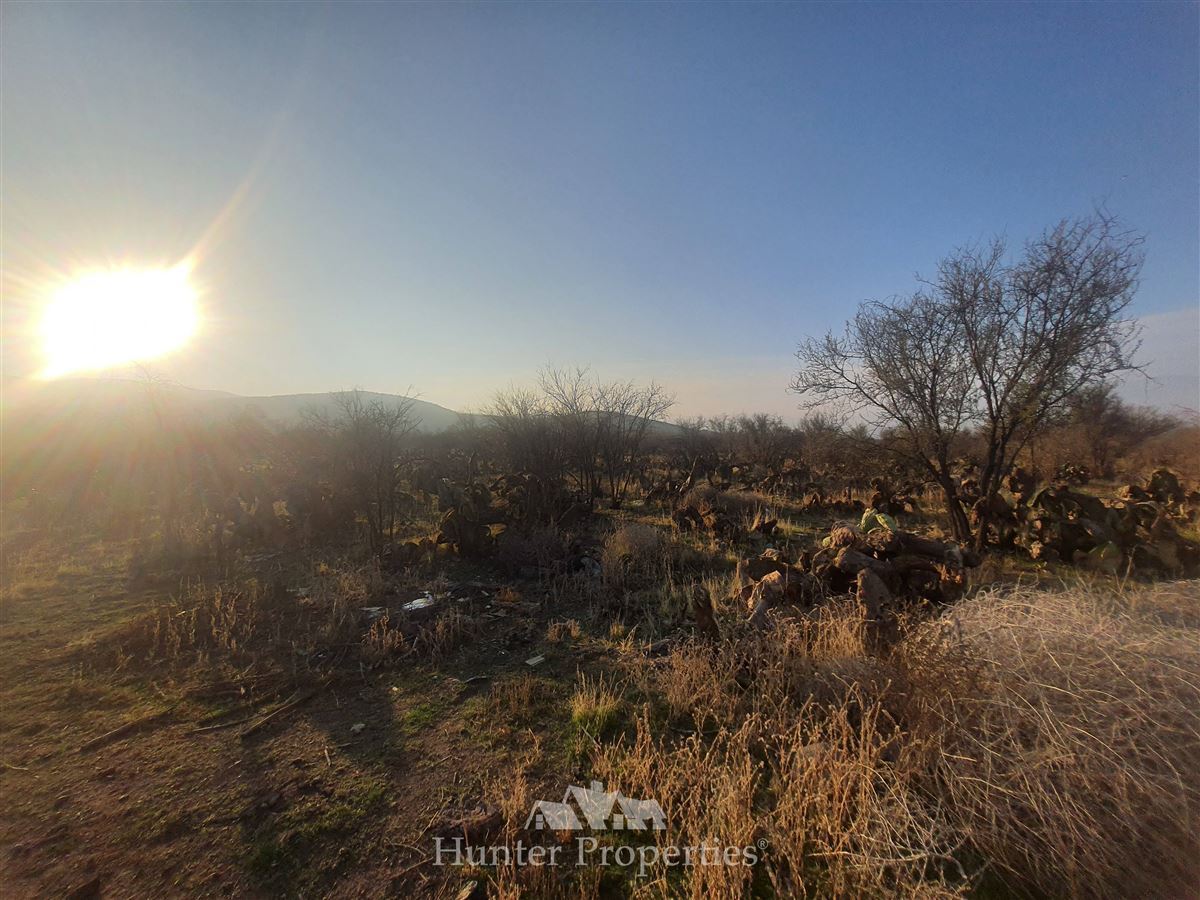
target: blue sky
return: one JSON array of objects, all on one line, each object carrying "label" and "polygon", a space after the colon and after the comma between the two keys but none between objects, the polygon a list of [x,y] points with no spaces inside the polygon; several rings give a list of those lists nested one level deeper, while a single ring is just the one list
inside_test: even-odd
[{"label": "blue sky", "polygon": [[795,399],[785,392],[798,339],[839,326],[861,300],[905,292],[952,247],[1002,231],[1018,242],[1049,224],[1103,203],[1149,237],[1138,307],[1161,386],[1138,386],[1137,399],[1200,406],[1198,5],[1194,4],[363,4],[6,4],[2,7],[3,221],[6,373],[35,368],[28,326],[47,275],[116,260],[147,265],[174,262],[195,249],[207,320],[192,346],[156,365],[183,384],[248,393],[283,393],[352,387],[404,391],[459,409],[483,404],[497,387],[529,380],[541,364],[589,364],[606,377],[655,377],[679,394],[679,414],[768,410],[795,417]]}]

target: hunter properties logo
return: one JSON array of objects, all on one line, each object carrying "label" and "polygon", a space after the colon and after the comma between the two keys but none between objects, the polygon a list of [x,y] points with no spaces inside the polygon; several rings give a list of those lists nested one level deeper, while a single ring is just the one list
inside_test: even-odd
[{"label": "hunter properties logo", "polygon": [[637,800],[623,796],[618,792],[605,792],[601,782],[593,781],[589,789],[574,785],[568,786],[561,803],[541,800],[535,802],[525,823],[527,829],[562,831],[577,831],[586,828],[596,831],[609,830],[666,830],[666,824],[662,809],[655,800]]},{"label": "hunter properties logo", "polygon": [[[605,791],[603,783],[594,780],[589,787],[568,785],[561,802],[537,800],[523,823],[525,831],[550,838],[552,842],[527,844],[520,839],[513,844],[470,846],[464,838],[435,838],[435,866],[567,865],[638,866],[638,877],[644,877],[652,866],[755,865],[767,843],[761,840],[750,846],[724,846],[706,843],[684,846],[665,845],[655,834],[667,831],[666,817],[657,800],[628,798],[618,791]],[[573,834],[574,853],[568,853],[571,844],[559,843],[560,835],[579,832],[603,832],[600,837],[583,834]]]}]

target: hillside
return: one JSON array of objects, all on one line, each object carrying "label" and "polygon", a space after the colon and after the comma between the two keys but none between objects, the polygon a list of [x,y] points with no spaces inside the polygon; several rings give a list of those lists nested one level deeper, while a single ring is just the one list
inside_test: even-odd
[{"label": "hillside", "polygon": [[[125,379],[96,379],[80,378],[45,381],[11,378],[4,381],[3,405],[6,414],[19,414],[24,422],[60,422],[82,416],[120,417],[141,410],[147,402],[168,403],[174,408],[216,419],[251,412],[281,424],[296,424],[306,410],[332,410],[339,392],[261,396],[243,396],[221,391],[202,390],[173,384],[153,384]],[[427,432],[442,432],[459,421],[459,413],[428,401],[413,399],[414,412],[421,422],[420,429]],[[363,391],[366,399],[398,404],[403,398],[398,395]]]}]

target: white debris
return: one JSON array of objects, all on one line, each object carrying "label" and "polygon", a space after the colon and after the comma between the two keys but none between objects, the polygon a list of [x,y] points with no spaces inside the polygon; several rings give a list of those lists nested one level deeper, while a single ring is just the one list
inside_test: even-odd
[{"label": "white debris", "polygon": [[426,591],[424,595],[403,605],[403,610],[410,612],[427,608],[435,604],[436,600],[430,591]]}]

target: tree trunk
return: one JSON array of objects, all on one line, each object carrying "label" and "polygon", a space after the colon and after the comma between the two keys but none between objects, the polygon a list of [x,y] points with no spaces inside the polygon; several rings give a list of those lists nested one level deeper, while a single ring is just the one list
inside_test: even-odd
[{"label": "tree trunk", "polygon": [[943,491],[951,524],[952,533],[956,541],[962,543],[969,543],[973,536],[968,518],[960,500],[957,495],[957,489],[950,476],[939,476],[938,482]]},{"label": "tree trunk", "polygon": [[977,527],[973,541],[974,549],[979,553],[985,552],[991,519],[991,506],[993,494],[984,498],[979,508],[979,515]]}]

